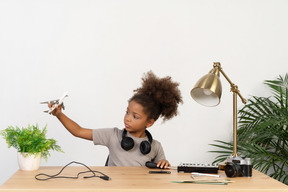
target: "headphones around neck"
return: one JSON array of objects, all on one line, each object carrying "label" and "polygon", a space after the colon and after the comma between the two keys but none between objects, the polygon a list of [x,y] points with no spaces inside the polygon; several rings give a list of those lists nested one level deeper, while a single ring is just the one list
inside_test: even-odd
[{"label": "headphones around neck", "polygon": [[[145,133],[148,139],[148,141],[142,141],[140,144],[140,149],[141,153],[145,155],[149,153],[151,150],[151,144],[153,140],[152,136],[149,131],[145,130]],[[131,137],[127,137],[127,131],[125,128],[122,135],[121,146],[122,148],[127,151],[133,148],[134,146],[134,141]]]}]

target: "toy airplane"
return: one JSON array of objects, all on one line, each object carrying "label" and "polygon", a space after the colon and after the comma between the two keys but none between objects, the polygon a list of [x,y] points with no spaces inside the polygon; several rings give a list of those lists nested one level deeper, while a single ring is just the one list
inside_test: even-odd
[{"label": "toy airplane", "polygon": [[68,94],[66,91],[61,98],[56,100],[47,101],[43,102],[40,102],[40,104],[48,104],[52,102],[53,104],[54,102],[54,106],[50,109],[43,112],[45,112],[49,114],[51,114],[53,110],[59,106],[60,104],[63,110],[65,110],[64,103],[63,105],[63,101],[67,96],[68,98]]}]

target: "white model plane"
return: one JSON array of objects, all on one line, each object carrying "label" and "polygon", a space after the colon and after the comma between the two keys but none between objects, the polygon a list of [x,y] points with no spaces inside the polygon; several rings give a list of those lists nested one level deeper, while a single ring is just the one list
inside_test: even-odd
[{"label": "white model plane", "polygon": [[67,96],[68,98],[68,94],[66,91],[60,99],[48,101],[40,102],[40,104],[45,104],[54,103],[54,106],[50,109],[43,112],[45,112],[49,114],[51,114],[53,110],[59,106],[60,104],[63,110],[65,110],[64,103],[63,105],[63,101]]}]

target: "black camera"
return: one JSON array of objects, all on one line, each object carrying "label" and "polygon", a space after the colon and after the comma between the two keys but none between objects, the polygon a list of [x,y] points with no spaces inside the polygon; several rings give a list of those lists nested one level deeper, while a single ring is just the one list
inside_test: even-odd
[{"label": "black camera", "polygon": [[252,165],[251,160],[250,158],[240,157],[228,157],[227,160],[227,162],[224,168],[226,176],[229,177],[251,177],[252,175]]}]

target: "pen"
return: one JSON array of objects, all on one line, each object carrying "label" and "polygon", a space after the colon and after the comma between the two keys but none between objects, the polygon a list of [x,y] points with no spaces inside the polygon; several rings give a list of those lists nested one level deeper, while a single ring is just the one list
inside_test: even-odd
[{"label": "pen", "polygon": [[193,175],[191,176],[195,175],[193,176],[207,176],[216,177],[220,178],[220,175],[211,174],[207,174],[195,172],[190,173]]}]

